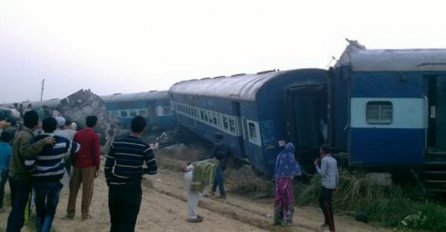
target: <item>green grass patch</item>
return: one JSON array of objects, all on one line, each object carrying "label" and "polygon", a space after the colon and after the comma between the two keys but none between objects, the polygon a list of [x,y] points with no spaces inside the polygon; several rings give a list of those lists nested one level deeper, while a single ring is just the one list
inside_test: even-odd
[{"label": "green grass patch", "polygon": [[[340,178],[341,183],[338,191],[333,194],[333,199],[334,209],[339,212],[353,216],[356,211],[360,209],[366,212],[370,223],[406,230],[446,231],[446,206],[443,204],[432,201],[434,200],[416,201],[410,198],[401,187],[393,185],[391,186],[381,186],[369,178],[365,174],[348,172],[343,170],[340,174]],[[295,190],[297,197],[298,204],[303,205],[313,204],[318,202],[320,187],[320,177],[314,176],[308,184],[297,184]]]}]

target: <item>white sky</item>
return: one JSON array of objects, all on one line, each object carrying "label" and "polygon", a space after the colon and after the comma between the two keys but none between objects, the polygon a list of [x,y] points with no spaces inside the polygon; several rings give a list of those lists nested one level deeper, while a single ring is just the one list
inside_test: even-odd
[{"label": "white sky", "polygon": [[36,101],[40,99],[41,83],[45,78],[44,99],[63,98],[80,89],[90,89],[98,95],[138,92],[152,90],[166,90],[174,83],[183,80],[241,73],[252,73],[271,69],[326,68],[332,56],[338,58],[347,44],[345,38],[356,40],[370,49],[395,48],[446,48],[445,2],[432,0],[417,1],[405,0],[200,0],[147,0],[139,1],[89,0],[63,1],[31,0],[27,1],[9,0],[0,0],[0,104],[27,100]]}]

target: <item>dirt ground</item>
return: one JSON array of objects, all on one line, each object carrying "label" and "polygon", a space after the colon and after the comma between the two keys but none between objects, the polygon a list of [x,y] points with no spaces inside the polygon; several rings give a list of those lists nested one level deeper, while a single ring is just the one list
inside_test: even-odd
[{"label": "dirt ground", "polygon": [[[273,199],[267,198],[256,199],[252,197],[239,195],[232,193],[229,184],[228,188],[227,199],[223,200],[215,197],[202,197],[199,206],[198,213],[204,217],[204,221],[200,223],[187,223],[186,218],[186,193],[181,171],[171,167],[179,166],[184,162],[167,158],[162,158],[159,173],[153,176],[145,176],[143,182],[143,199],[135,231],[172,232],[184,231],[203,232],[235,231],[239,232],[250,231],[291,231],[312,232],[324,231],[319,227],[323,220],[322,213],[315,207],[296,207],[293,226],[272,226]],[[93,200],[90,211],[93,218],[82,221],[79,214],[72,220],[63,220],[66,210],[68,195],[66,187],[62,190],[61,196],[53,226],[56,232],[102,232],[109,231],[108,192],[103,173],[95,180]],[[375,227],[358,222],[351,217],[335,215],[335,221],[338,232],[390,232],[391,230]],[[6,207],[6,211],[0,214],[0,228],[5,228],[8,214],[11,208]],[[77,212],[80,212],[80,193],[77,204]],[[21,231],[32,231],[28,226]]]}]

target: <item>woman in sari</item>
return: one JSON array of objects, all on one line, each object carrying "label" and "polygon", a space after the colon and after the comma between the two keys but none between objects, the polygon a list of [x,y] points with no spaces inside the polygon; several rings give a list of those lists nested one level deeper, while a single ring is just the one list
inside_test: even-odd
[{"label": "woman in sari", "polygon": [[284,148],[278,155],[276,159],[274,175],[275,181],[275,192],[274,215],[274,225],[278,225],[291,224],[293,219],[294,211],[294,200],[293,181],[293,177],[303,175],[299,164],[296,160],[294,155],[295,149],[294,145],[291,143],[287,143]]}]

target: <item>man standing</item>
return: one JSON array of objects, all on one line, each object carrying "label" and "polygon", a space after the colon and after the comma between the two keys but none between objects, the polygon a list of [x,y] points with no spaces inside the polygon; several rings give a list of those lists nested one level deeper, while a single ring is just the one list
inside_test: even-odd
[{"label": "man standing", "polygon": [[108,154],[110,150],[110,147],[115,137],[115,127],[114,125],[110,125],[110,126],[106,131],[106,142],[103,150],[104,154]]},{"label": "man standing", "polygon": [[77,195],[81,184],[82,184],[82,192],[81,215],[82,220],[91,218],[89,212],[89,208],[91,204],[93,194],[94,180],[97,177],[100,164],[100,150],[99,137],[93,129],[97,122],[97,116],[86,116],[86,125],[87,127],[77,132],[74,137],[74,141],[80,144],[80,150],[75,155],[74,159],[72,176],[70,180],[70,189],[66,219],[73,219],[75,214],[76,202]]},{"label": "man standing", "polygon": [[197,208],[199,201],[200,197],[205,189],[214,179],[215,172],[219,162],[215,159],[208,159],[206,160],[198,161],[194,162],[183,168],[185,183],[186,183],[187,201],[187,209],[188,217],[187,221],[193,223],[197,223],[203,221],[203,217],[197,214]]},{"label": "man standing", "polygon": [[64,157],[66,153],[72,154],[78,151],[78,143],[73,143],[68,139],[53,133],[55,130],[58,122],[52,117],[48,117],[43,120],[42,126],[44,133],[35,137],[32,141],[36,142],[44,138],[51,136],[55,139],[55,146],[45,146],[43,150],[38,154],[29,159],[26,159],[25,164],[28,169],[32,172],[32,183],[35,194],[36,216],[35,222],[37,231],[48,232],[50,231],[56,210],[59,200],[59,196],[62,185],[60,181],[64,174]]},{"label": "man standing", "polygon": [[316,159],[314,163],[317,171],[321,178],[321,182],[322,186],[319,200],[320,206],[324,214],[324,223],[321,227],[329,227],[331,232],[335,232],[335,228],[334,221],[332,205],[332,193],[336,190],[339,183],[339,175],[338,171],[337,162],[331,155],[329,146],[327,144],[323,144],[320,148],[320,155],[321,159]]},{"label": "man standing", "polygon": [[223,172],[225,169],[227,165],[230,154],[230,150],[228,145],[224,143],[222,134],[217,133],[215,136],[216,141],[213,148],[211,152],[211,158],[216,158],[219,162],[217,168],[213,185],[212,184],[211,194],[214,195],[217,188],[218,186],[220,194],[219,196],[221,199],[225,199],[226,195],[224,185],[224,179]]},{"label": "man standing", "polygon": [[[67,120],[66,119],[65,124],[63,131],[66,133],[68,140],[70,140],[72,142],[77,131],[72,128],[72,124],[75,123],[69,120]],[[68,177],[70,178],[72,174],[71,175],[71,171],[72,163],[71,156],[65,158],[65,166]]]},{"label": "man standing", "polygon": [[[133,232],[135,227],[140,208],[142,196],[141,181],[143,174],[153,175],[157,173],[157,165],[152,148],[141,139],[143,133],[146,126],[146,120],[140,116],[135,116],[131,122],[131,131],[129,135],[115,139],[111,147],[110,151],[106,156],[105,166],[104,170],[107,184],[109,188],[109,201],[108,199],[111,227],[110,232],[116,232],[120,231]],[[144,162],[147,167],[143,168]]]},{"label": "man standing", "polygon": [[25,167],[25,159],[30,158],[41,151],[45,145],[54,143],[54,137],[47,137],[35,143],[31,143],[34,136],[33,132],[37,129],[39,121],[39,116],[36,111],[31,110],[24,114],[24,128],[18,132],[13,141],[13,154],[10,162],[9,177],[9,181],[11,193],[12,210],[11,211],[8,218],[7,228],[6,232],[16,232],[20,231],[24,223],[24,213],[31,189],[31,178]]}]

